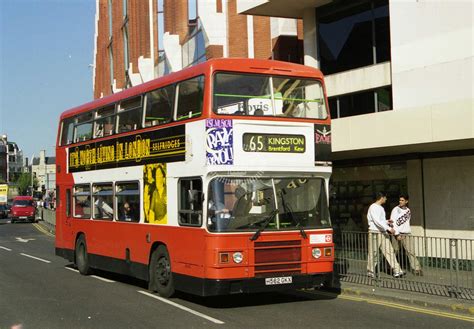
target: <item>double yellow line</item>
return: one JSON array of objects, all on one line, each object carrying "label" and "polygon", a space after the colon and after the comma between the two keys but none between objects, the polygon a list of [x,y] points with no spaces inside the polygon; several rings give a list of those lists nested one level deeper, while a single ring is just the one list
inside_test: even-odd
[{"label": "double yellow line", "polygon": [[420,313],[444,317],[454,319],[466,321],[474,323],[474,317],[466,315],[467,316],[444,312],[436,310],[431,310],[423,308],[411,306],[406,305],[373,299],[353,296],[342,294],[338,295],[333,293],[320,291],[314,291],[315,294],[326,296],[339,298],[349,300],[360,302],[366,302],[370,304],[380,305],[393,308]]},{"label": "double yellow line", "polygon": [[33,225],[36,229],[45,234],[51,237],[55,237],[55,235],[48,231],[42,226],[40,224],[34,223]]}]

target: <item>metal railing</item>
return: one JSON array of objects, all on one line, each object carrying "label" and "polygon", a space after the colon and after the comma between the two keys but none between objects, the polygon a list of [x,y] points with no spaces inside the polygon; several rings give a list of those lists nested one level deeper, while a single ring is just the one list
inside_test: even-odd
[{"label": "metal railing", "polygon": [[[474,239],[461,239],[405,235],[400,241],[388,235],[357,232],[341,232],[335,236],[336,248],[336,255],[335,268],[336,280],[382,287],[413,291],[463,299],[474,300],[474,280],[473,271]],[[402,270],[404,275],[399,275]]]}]

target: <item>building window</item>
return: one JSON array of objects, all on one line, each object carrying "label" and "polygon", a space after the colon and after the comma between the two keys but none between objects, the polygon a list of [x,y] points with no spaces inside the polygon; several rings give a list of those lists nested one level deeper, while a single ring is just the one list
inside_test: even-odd
[{"label": "building window", "polygon": [[197,19],[198,15],[197,14],[197,0],[188,0],[188,25],[193,26],[197,24]]},{"label": "building window", "polygon": [[202,222],[202,205],[203,201],[202,186],[202,180],[199,178],[188,178],[179,180],[179,224],[185,226],[201,226]]},{"label": "building window", "polygon": [[112,39],[113,31],[113,0],[108,0],[108,14],[109,32],[109,39]]},{"label": "building window", "polygon": [[372,0],[360,2],[348,2],[343,6],[339,2],[321,7],[316,10],[319,34],[318,41],[318,46],[322,72],[326,75],[375,64],[390,60],[390,45],[389,12],[388,0]]},{"label": "building window", "polygon": [[164,52],[163,42],[164,28],[164,11],[163,4],[164,0],[157,0],[157,9],[158,7],[157,14],[157,18],[158,22],[157,26],[158,30],[158,47],[159,57],[162,57]]},{"label": "building window", "polygon": [[128,5],[127,7],[128,0],[123,0],[123,20],[122,31],[123,35],[124,53],[124,61],[125,75],[128,79],[129,71],[128,73],[130,60],[129,55],[129,26],[128,9]]},{"label": "building window", "polygon": [[329,105],[332,119],[357,115],[384,111],[392,109],[392,89],[390,85],[385,87],[349,94],[335,96],[329,98]]},{"label": "building window", "polygon": [[182,47],[182,62],[183,68],[204,62],[206,61],[206,48],[204,35],[202,31],[203,30],[199,30],[195,33],[189,39],[189,40],[184,43]]},{"label": "building window", "polygon": [[113,88],[112,88],[114,81],[114,67],[113,50],[112,43],[111,41],[108,48],[109,50],[109,60],[110,78],[110,83],[113,93]]}]

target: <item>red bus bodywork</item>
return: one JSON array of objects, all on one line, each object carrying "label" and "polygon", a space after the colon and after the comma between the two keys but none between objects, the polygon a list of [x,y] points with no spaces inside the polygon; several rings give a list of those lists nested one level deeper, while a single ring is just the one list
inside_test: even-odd
[{"label": "red bus bodywork", "polygon": [[[328,279],[333,270],[334,248],[331,229],[306,230],[308,237],[304,238],[299,230],[270,232],[264,231],[255,242],[249,239],[255,232],[217,233],[209,232],[205,224],[200,227],[186,227],[112,221],[88,220],[74,218],[70,210],[72,201],[70,192],[75,183],[72,174],[68,172],[68,149],[91,143],[87,141],[69,145],[60,145],[61,123],[59,124],[56,152],[57,168],[56,254],[74,262],[76,243],[79,237],[83,236],[87,243],[88,261],[92,267],[136,277],[148,282],[151,253],[160,245],[165,245],[169,253],[175,289],[203,296],[297,288],[308,288],[318,286]],[[223,118],[212,111],[212,77],[214,72],[221,71],[313,78],[320,80],[324,87],[323,76],[319,70],[291,63],[250,59],[214,59],[206,62],[80,106],[64,112],[60,118],[61,122],[65,119],[180,81],[201,75],[205,76],[203,111],[200,117],[137,130],[122,135],[128,135],[176,126],[210,118]],[[219,252],[235,252],[243,252],[243,263],[237,264],[231,262],[224,264],[219,261]],[[329,114],[326,120],[269,117],[264,120],[279,122],[300,122],[330,124]],[[265,285],[266,277],[292,276],[292,284]],[[321,248],[322,256],[316,260],[311,254],[314,247]],[[316,244],[311,242],[309,235],[325,237]],[[119,135],[112,135],[95,141],[113,139]],[[226,114],[225,119],[241,119]],[[261,120],[261,118],[246,117],[245,120]]]}]

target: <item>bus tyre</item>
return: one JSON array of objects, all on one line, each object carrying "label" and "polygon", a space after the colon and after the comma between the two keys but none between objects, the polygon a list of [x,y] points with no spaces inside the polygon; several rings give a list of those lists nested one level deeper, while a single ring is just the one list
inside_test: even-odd
[{"label": "bus tyre", "polygon": [[82,275],[86,275],[90,274],[91,271],[89,265],[87,249],[85,238],[82,234],[77,240],[76,242],[75,253],[75,264],[77,268]]},{"label": "bus tyre", "polygon": [[153,252],[150,260],[149,271],[149,290],[156,292],[161,296],[167,298],[172,296],[175,292],[173,278],[171,270],[171,264],[169,255],[168,251],[165,246],[160,246],[155,250]]}]

